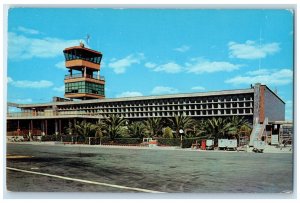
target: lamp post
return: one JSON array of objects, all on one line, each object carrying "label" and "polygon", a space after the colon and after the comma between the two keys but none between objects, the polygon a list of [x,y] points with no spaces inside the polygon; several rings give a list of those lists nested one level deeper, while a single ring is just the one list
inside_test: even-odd
[{"label": "lamp post", "polygon": [[179,130],[181,142],[180,146],[181,145],[180,147],[182,148],[182,136],[184,132],[183,129],[181,129]]}]

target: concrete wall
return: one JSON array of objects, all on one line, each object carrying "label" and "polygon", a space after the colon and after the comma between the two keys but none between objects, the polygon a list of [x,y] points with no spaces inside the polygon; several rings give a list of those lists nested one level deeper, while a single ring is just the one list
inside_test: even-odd
[{"label": "concrete wall", "polygon": [[277,96],[265,86],[264,97],[264,113],[265,117],[268,117],[269,121],[284,121],[285,119],[285,103]]}]

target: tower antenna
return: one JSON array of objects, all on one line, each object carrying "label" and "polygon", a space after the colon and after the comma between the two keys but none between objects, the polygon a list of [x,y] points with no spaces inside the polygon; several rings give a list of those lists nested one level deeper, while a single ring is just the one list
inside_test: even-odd
[{"label": "tower antenna", "polygon": [[89,45],[90,35],[88,33],[86,37],[87,45]]}]

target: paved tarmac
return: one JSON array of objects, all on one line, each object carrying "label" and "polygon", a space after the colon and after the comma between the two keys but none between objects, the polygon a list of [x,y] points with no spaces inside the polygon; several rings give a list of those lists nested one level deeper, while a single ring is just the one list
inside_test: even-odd
[{"label": "paved tarmac", "polygon": [[144,189],[153,192],[184,193],[188,192],[197,193],[284,193],[293,191],[293,153],[263,153],[259,154],[243,152],[218,152],[175,150],[116,148],[93,146],[36,145],[12,144],[7,144],[7,153],[9,157],[7,161],[7,167],[17,170],[7,170],[7,187],[8,191],[37,192],[143,192]]}]

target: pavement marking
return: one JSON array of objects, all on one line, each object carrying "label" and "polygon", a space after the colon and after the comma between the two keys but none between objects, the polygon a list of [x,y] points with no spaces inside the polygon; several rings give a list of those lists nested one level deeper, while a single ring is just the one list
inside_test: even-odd
[{"label": "pavement marking", "polygon": [[7,155],[6,158],[9,159],[18,159],[29,158],[33,158],[33,156],[18,155]]},{"label": "pavement marking", "polygon": [[51,174],[43,173],[32,171],[25,170],[16,168],[6,167],[9,170],[16,171],[33,174],[40,175],[57,178],[67,180],[75,181],[85,183],[98,185],[110,187],[122,189],[131,190],[142,192],[151,193],[165,193],[163,192],[157,191],[145,189],[139,188],[130,187],[118,185],[112,184],[104,183],[93,181],[86,180],[73,178],[56,175]]}]

